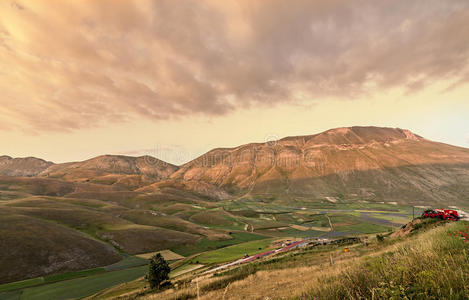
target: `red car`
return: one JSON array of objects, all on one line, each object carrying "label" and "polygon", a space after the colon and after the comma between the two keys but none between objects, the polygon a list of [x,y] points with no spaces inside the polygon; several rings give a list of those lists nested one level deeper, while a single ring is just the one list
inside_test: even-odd
[{"label": "red car", "polygon": [[422,217],[427,218],[440,218],[444,220],[451,220],[456,221],[460,218],[459,214],[457,210],[445,209],[429,209],[431,210],[427,210],[422,213]]}]

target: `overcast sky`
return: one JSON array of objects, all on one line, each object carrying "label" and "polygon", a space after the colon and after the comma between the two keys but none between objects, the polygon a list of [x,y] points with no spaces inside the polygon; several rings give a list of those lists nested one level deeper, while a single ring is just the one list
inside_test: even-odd
[{"label": "overcast sky", "polygon": [[0,6],[0,153],[12,156],[35,156],[58,162],[86,159],[101,154],[154,155],[179,165],[215,147],[224,147],[294,135],[312,134],[335,127],[369,125],[407,128],[427,138],[469,148],[469,1],[465,0],[360,0],[208,1],[192,0],[125,1],[3,0]]}]

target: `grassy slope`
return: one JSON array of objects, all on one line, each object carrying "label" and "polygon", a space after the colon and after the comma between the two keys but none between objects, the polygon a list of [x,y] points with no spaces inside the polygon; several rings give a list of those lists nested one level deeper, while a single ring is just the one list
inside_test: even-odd
[{"label": "grassy slope", "polygon": [[68,228],[54,223],[20,215],[9,214],[0,212],[1,257],[0,262],[0,282],[6,282],[45,275],[54,273],[93,268],[116,262],[122,258],[111,246],[95,240]]},{"label": "grassy slope", "polygon": [[369,257],[353,265],[337,276],[332,276],[324,278],[319,285],[306,292],[307,295],[313,295],[322,298],[334,299],[347,297],[383,299],[396,298],[408,298],[427,299],[436,298],[467,299],[469,295],[469,242],[461,239],[459,234],[452,234],[459,231],[469,232],[469,222],[460,222],[440,228],[411,240],[385,253],[379,257]]},{"label": "grassy slope", "polygon": [[[457,231],[469,232],[469,222],[448,223],[430,230],[424,226],[409,237],[388,239],[383,242],[374,241],[369,246],[357,245],[350,247],[351,252],[343,253],[343,247],[332,246],[296,251],[283,256],[260,261],[249,265],[241,266],[213,277],[199,280],[201,299],[263,299],[267,297],[275,298],[297,299],[402,299],[406,297],[413,299],[467,299],[469,295],[469,242],[464,242]],[[190,298],[195,296],[196,287],[190,284],[175,291],[169,290],[157,295],[158,299]],[[329,258],[330,254],[334,259],[334,265],[330,267]],[[153,299],[156,295],[149,295],[147,299]]]}]

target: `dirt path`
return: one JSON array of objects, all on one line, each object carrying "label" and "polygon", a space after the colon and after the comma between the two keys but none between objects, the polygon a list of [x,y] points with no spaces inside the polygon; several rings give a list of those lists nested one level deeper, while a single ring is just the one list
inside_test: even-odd
[{"label": "dirt path", "polygon": [[333,231],[333,226],[330,218],[326,213],[326,216],[329,222],[330,227],[330,231]]}]

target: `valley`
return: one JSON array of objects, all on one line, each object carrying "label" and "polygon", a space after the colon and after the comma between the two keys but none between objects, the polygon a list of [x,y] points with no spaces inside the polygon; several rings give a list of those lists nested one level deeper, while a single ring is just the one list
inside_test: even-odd
[{"label": "valley", "polygon": [[[452,206],[467,211],[469,199],[469,149],[433,142],[401,129],[366,127],[353,127],[332,130],[313,136],[287,138],[271,143],[250,144],[231,149],[216,149],[182,166],[175,166],[151,157],[137,157],[105,155],[82,162],[56,164],[33,158],[17,159],[1,157],[0,165],[0,299],[59,299],[87,297],[118,284],[131,281],[145,275],[148,254],[162,251],[171,264],[173,277],[196,271],[201,272],[217,265],[235,260],[246,254],[252,255],[272,249],[280,241],[319,238],[364,237],[390,233],[420,214],[425,207]],[[86,285],[87,289],[74,288]]]}]

